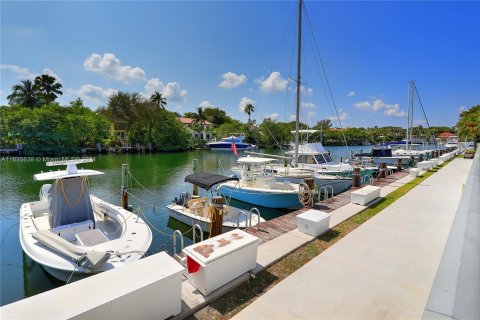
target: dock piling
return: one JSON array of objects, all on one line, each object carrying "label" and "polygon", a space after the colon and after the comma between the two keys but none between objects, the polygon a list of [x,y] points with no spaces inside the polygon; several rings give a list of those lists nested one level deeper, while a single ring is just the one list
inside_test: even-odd
[{"label": "dock piling", "polygon": [[128,176],[129,169],[128,164],[122,164],[122,186],[121,188],[122,192],[121,205],[123,209],[127,210],[129,209],[128,202]]},{"label": "dock piling", "polygon": [[359,167],[355,167],[353,168],[352,179],[352,186],[353,188],[357,188],[361,186],[360,175],[361,168]]},{"label": "dock piling", "polygon": [[224,203],[224,198],[220,196],[216,196],[212,198],[212,205],[210,213],[210,219],[211,223],[210,232],[210,237],[213,237],[222,234],[223,220],[223,216],[222,212]]}]

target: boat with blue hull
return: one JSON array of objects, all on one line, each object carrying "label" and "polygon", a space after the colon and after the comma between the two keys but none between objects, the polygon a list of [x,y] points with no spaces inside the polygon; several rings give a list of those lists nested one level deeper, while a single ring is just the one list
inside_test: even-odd
[{"label": "boat with blue hull", "polygon": [[233,183],[225,183],[220,186],[219,193],[226,198],[230,198],[252,204],[269,208],[282,209],[297,209],[303,206],[299,201],[298,194],[292,190],[277,190],[273,191],[270,189],[263,190],[258,188],[239,187]]},{"label": "boat with blue hull", "polygon": [[208,147],[213,151],[232,151],[232,144],[235,144],[235,147],[237,151],[246,150],[256,149],[256,146],[248,143],[244,143],[245,136],[243,134],[241,135],[234,135],[232,134],[231,136],[224,138],[223,137],[220,141],[216,141],[208,143]]},{"label": "boat with blue hull", "polygon": [[252,157],[248,156],[237,159],[239,166],[239,181],[228,181],[219,185],[218,191],[222,196],[256,205],[270,208],[293,209],[303,207],[299,199],[299,195],[301,191],[300,185],[287,181],[278,182],[274,174],[265,170],[265,167],[271,163],[275,159],[268,158]]}]

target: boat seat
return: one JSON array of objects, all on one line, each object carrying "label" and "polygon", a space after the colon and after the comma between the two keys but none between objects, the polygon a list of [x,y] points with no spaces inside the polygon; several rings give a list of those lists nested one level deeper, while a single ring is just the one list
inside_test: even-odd
[{"label": "boat seat", "polygon": [[44,215],[42,216],[36,217],[33,219],[35,227],[38,229],[36,230],[50,230],[50,220],[48,215]]},{"label": "boat seat", "polygon": [[52,232],[56,233],[59,236],[67,240],[68,241],[76,241],[76,237],[75,236],[76,234],[90,229],[94,229],[94,224],[92,220],[87,220],[79,222],[73,223],[66,225],[58,226],[52,229]]},{"label": "boat seat", "polygon": [[94,246],[98,244],[104,243],[109,241],[109,239],[98,229],[92,229],[78,233],[75,235],[77,242],[77,244],[82,246],[89,247]]},{"label": "boat seat", "polygon": [[187,204],[187,207],[192,209],[192,208],[201,206],[199,205],[201,204],[196,204],[194,203],[203,202],[203,207],[208,199],[205,197],[200,197],[202,198],[197,198],[189,200]]},{"label": "boat seat", "polygon": [[38,201],[34,202],[30,202],[29,205],[31,210],[34,217],[39,217],[48,215],[48,201]]}]

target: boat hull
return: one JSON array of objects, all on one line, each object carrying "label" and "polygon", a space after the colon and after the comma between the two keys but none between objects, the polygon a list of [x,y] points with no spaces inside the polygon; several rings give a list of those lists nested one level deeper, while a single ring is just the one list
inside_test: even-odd
[{"label": "boat hull", "polygon": [[244,189],[224,184],[220,186],[219,191],[224,197],[234,199],[255,205],[269,208],[282,209],[296,209],[302,207],[301,203],[299,201],[297,192],[288,193],[284,192],[265,192],[256,190]]},{"label": "boat hull", "polygon": [[[169,217],[185,224],[193,227],[196,223],[200,226],[203,232],[210,233],[210,221],[202,217],[189,213],[185,212],[184,207],[177,205],[173,204],[167,206],[169,213]],[[224,222],[222,228],[222,232],[227,232],[237,228],[237,212],[241,211],[245,213],[245,214],[240,214],[239,218],[239,228],[243,229],[247,226],[256,226],[258,223],[258,216],[253,213],[251,221],[246,222],[248,219],[246,214],[249,214],[248,210],[235,209],[232,207],[227,207],[232,211],[225,215]],[[259,220],[264,221],[263,218]]]},{"label": "boat hull", "polygon": [[[212,151],[232,151],[231,147],[233,143],[229,142],[221,143],[214,142],[216,143],[209,143],[208,146]],[[250,144],[242,143],[236,143],[235,146],[238,151],[245,150],[253,149],[253,148]]]}]

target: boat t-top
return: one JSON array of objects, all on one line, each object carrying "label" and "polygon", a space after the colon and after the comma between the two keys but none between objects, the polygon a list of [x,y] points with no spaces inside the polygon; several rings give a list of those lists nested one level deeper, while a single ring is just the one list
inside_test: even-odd
[{"label": "boat t-top", "polygon": [[44,184],[40,190],[40,200],[22,204],[20,211],[20,242],[24,252],[33,260],[38,263],[51,275],[63,281],[76,280],[86,275],[113,269],[138,260],[143,256],[150,246],[152,239],[152,234],[150,228],[139,216],[122,208],[106,202],[97,197],[90,194],[89,177],[103,175],[103,173],[95,170],[83,169],[77,169],[77,164],[91,162],[93,159],[81,159],[64,161],[46,162],[47,166],[67,165],[66,170],[51,171],[34,175],[35,181],[48,181],[53,180],[53,184]]},{"label": "boat t-top", "polygon": [[[191,196],[189,192],[182,192],[179,196],[174,199],[173,204],[167,206],[171,218],[193,227],[198,224],[204,232],[210,233],[211,225],[214,211],[212,201],[207,197]],[[253,208],[247,213],[241,209],[227,205],[223,205],[222,210],[223,220],[222,231],[227,232],[237,228],[245,228],[249,226],[255,226],[260,222],[264,221],[260,216],[258,209],[254,212]],[[238,181],[238,178],[225,176],[206,172],[191,174],[185,177],[185,181],[208,191],[218,184],[229,181]]]}]

